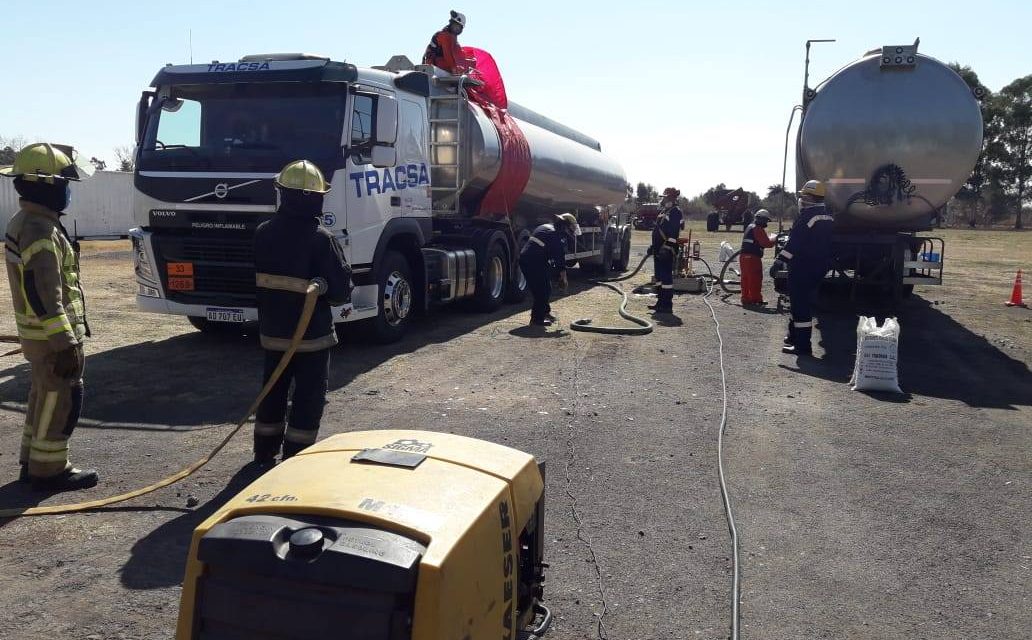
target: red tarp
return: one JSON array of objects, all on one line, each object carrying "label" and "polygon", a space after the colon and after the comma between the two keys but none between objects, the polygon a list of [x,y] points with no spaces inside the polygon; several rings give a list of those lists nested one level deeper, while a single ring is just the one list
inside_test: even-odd
[{"label": "red tarp", "polygon": [[499,135],[502,153],[501,165],[498,174],[484,195],[479,207],[478,216],[498,219],[509,215],[526,187],[531,171],[531,156],[527,140],[514,119],[509,115],[507,109],[508,103],[503,80],[493,57],[485,51],[471,47],[462,47],[465,57],[472,60],[469,75],[485,84],[480,87],[469,87],[467,92],[471,100],[478,105],[493,122]]}]

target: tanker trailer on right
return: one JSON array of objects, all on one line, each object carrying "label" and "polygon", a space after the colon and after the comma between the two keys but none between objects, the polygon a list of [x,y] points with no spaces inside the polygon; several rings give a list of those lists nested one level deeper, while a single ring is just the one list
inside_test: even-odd
[{"label": "tanker trailer on right", "polygon": [[873,291],[878,297],[891,296],[895,303],[912,292],[914,285],[941,285],[946,245],[941,238],[919,235],[933,228],[942,209],[967,181],[982,150],[983,127],[979,99],[959,75],[937,59],[918,53],[918,41],[911,45],[894,45],[875,49],[841,69],[814,89],[805,86],[796,146],[796,185],[798,190],[807,180],[816,179],[826,183],[826,205],[836,218],[831,279],[850,283],[854,294],[859,287]]}]

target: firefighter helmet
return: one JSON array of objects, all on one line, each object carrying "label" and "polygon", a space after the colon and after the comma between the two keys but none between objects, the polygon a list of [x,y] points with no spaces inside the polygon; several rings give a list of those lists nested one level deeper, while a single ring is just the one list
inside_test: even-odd
[{"label": "firefighter helmet", "polygon": [[57,180],[81,180],[90,176],[93,171],[75,164],[76,153],[70,146],[47,143],[35,143],[25,147],[15,154],[14,165],[0,169],[0,175],[8,177],[19,177],[30,182],[43,181],[52,184]]},{"label": "firefighter helmet", "polygon": [[466,18],[464,14],[455,10],[451,10],[449,22],[456,24],[463,28],[466,26]]},{"label": "firefighter helmet", "polygon": [[669,198],[675,201],[680,197],[680,191],[673,187],[669,187],[663,190],[663,195],[664,199]]},{"label": "firefighter helmet", "polygon": [[824,198],[826,194],[825,186],[823,182],[816,180],[809,180],[804,185],[797,195]]},{"label": "firefighter helmet", "polygon": [[754,221],[758,223],[762,223],[764,225],[770,222],[771,216],[767,209],[759,209],[754,215]]},{"label": "firefighter helmet", "polygon": [[313,162],[306,160],[299,160],[287,164],[275,178],[275,185],[281,188],[299,190],[304,192],[326,194],[332,189],[326,181],[321,171]]},{"label": "firefighter helmet", "polygon": [[576,218],[572,213],[563,213],[555,216],[566,225],[568,226],[572,233],[576,236],[582,235],[582,231]]}]

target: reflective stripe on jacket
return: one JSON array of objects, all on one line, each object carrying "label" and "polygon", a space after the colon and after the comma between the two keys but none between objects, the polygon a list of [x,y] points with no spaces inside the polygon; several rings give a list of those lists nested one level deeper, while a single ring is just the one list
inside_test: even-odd
[{"label": "reflective stripe on jacket", "polygon": [[802,208],[790,231],[789,239],[784,248],[778,255],[780,259],[791,265],[791,269],[811,271],[823,275],[830,267],[834,225],[834,219],[822,204]]},{"label": "reflective stripe on jacket", "polygon": [[553,224],[547,223],[539,226],[535,229],[521,251],[521,260],[524,256],[529,259],[538,258],[549,264],[555,269],[563,272],[566,268],[566,252],[568,239],[566,234],[558,231]]},{"label": "reflective stripe on jacket", "polygon": [[773,247],[774,243],[769,237],[766,232],[762,227],[758,227],[755,223],[751,223],[745,229],[741,246],[741,253],[748,255],[753,255],[761,257],[764,255],[764,249]]},{"label": "reflective stripe on jacket", "polygon": [[682,224],[683,216],[681,210],[675,206],[658,215],[652,235],[652,247],[655,254],[659,254],[661,249],[666,249],[675,254],[677,250],[677,241]]},{"label": "reflective stripe on jacket", "polygon": [[5,261],[19,335],[25,356],[30,360],[40,359],[49,353],[57,352],[82,343],[89,331],[86,321],[84,297],[80,281],[78,256],[59,218],[60,214],[41,205],[21,199],[19,210],[8,224],[5,233]]}]

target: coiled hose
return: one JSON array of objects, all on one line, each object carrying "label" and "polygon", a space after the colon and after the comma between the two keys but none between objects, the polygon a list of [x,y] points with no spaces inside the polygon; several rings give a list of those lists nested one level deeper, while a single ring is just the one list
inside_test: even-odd
[{"label": "coiled hose", "polygon": [[211,461],[229,442],[247,422],[281,376],[295,353],[310,323],[321,288],[320,284],[311,281],[307,288],[301,314],[290,343],[269,379],[244,415],[228,435],[205,456],[175,474],[144,487],[111,497],[77,503],[49,506],[0,509],[0,518],[65,514],[101,508],[145,495],[178,482],[190,476]]},{"label": "coiled hose", "polygon": [[581,318],[570,323],[570,329],[576,331],[616,335],[645,335],[651,333],[654,328],[653,323],[643,318],[633,315],[626,310],[628,299],[627,293],[617,285],[613,283],[627,280],[637,275],[644,265],[649,256],[645,255],[632,273],[616,278],[594,281],[595,284],[600,284],[622,295],[622,301],[618,310],[620,316],[638,325],[637,327],[620,327],[593,325],[591,318]]}]

